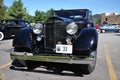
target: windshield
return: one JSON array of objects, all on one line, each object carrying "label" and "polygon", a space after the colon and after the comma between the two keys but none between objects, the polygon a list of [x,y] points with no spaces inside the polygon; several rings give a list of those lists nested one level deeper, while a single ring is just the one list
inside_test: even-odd
[{"label": "windshield", "polygon": [[60,11],[55,11],[54,14],[58,16],[63,17],[74,19],[74,20],[79,19],[86,19],[86,11],[74,10],[62,10]]}]

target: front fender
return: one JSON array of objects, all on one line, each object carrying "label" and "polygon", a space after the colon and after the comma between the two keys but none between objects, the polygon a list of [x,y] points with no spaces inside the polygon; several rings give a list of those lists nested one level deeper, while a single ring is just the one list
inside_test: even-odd
[{"label": "front fender", "polygon": [[22,50],[24,48],[29,49],[30,52],[32,49],[32,41],[30,36],[32,33],[32,29],[30,28],[22,28],[15,36],[13,40],[13,48],[14,46],[17,52],[18,47],[20,51],[20,48]]},{"label": "front fender", "polygon": [[91,28],[87,28],[83,29],[80,33],[81,33],[79,37],[77,39],[74,44],[74,49],[86,50],[90,49],[95,50],[97,49],[98,38],[98,34],[96,30],[97,29]]}]

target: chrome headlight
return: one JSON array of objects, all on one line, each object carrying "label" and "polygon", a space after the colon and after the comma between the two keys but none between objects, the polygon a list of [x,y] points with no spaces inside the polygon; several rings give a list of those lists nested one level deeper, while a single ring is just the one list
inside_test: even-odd
[{"label": "chrome headlight", "polygon": [[35,24],[33,28],[33,32],[36,34],[40,34],[43,30],[43,25],[40,23],[36,23],[38,24]]},{"label": "chrome headlight", "polygon": [[74,22],[72,22],[68,24],[66,28],[67,33],[71,35],[75,34],[78,30],[78,25]]}]

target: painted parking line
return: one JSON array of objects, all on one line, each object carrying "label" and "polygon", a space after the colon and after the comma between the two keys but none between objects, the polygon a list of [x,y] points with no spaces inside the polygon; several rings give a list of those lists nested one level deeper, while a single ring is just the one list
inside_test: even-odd
[{"label": "painted parking line", "polygon": [[105,43],[103,46],[105,53],[107,63],[109,72],[110,78],[112,80],[118,80],[113,66],[112,63],[109,53],[108,48],[107,50],[107,45]]},{"label": "painted parking line", "polygon": [[[0,65],[0,69],[2,69],[12,64],[11,63],[11,62],[8,63],[1,66]],[[0,73],[0,79],[2,79],[2,73]]]},{"label": "painted parking line", "polygon": [[11,63],[11,62],[8,63],[1,66],[0,65],[0,69],[2,69],[12,64]]}]

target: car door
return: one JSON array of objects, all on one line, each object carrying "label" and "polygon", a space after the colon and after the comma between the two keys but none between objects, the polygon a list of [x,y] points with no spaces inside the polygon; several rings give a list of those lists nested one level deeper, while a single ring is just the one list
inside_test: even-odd
[{"label": "car door", "polygon": [[21,28],[27,27],[26,23],[27,24],[29,24],[27,21],[15,19],[12,19],[7,21],[8,22],[7,26],[7,30],[9,30],[10,34],[10,35],[14,36]]},{"label": "car door", "polygon": [[114,31],[115,29],[115,27],[111,24],[108,25],[108,30],[110,31]]},{"label": "car door", "polygon": [[15,32],[18,32],[18,26],[17,22],[19,21],[12,19],[10,20],[8,20],[7,27],[7,28],[9,31],[12,37],[13,36],[17,33]]}]

